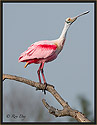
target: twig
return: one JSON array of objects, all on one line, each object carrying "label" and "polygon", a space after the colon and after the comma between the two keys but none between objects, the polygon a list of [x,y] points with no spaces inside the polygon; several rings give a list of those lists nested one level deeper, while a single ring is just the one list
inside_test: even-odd
[{"label": "twig", "polygon": [[[85,115],[80,112],[71,108],[66,101],[65,102],[62,98],[54,88],[54,86],[49,84],[47,84],[46,90],[51,93],[62,106],[63,108],[63,110],[59,110],[55,108],[54,107],[49,105],[44,99],[42,101],[44,105],[48,110],[50,114],[52,114],[57,117],[68,116],[70,116],[76,119],[77,121],[82,122],[92,122],[84,116]],[[43,90],[45,89],[45,85],[43,84],[39,84],[41,83],[36,82],[20,77],[12,75],[4,74],[3,75],[3,81],[6,79],[15,80],[29,85],[33,87],[35,87],[39,90]]]}]

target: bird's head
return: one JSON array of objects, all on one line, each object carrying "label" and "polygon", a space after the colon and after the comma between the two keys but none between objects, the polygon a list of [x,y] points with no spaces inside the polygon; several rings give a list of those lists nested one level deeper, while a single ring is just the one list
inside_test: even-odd
[{"label": "bird's head", "polygon": [[66,23],[70,25],[71,24],[78,18],[67,18],[65,21]]},{"label": "bird's head", "polygon": [[90,12],[91,11],[87,11],[75,17],[71,18],[68,18],[64,21],[69,25],[71,25],[77,18]]}]

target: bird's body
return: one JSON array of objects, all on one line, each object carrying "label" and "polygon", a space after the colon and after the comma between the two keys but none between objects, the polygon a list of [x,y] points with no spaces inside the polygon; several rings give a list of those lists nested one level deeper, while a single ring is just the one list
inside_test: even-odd
[{"label": "bird's body", "polygon": [[60,46],[59,42],[60,44],[60,39],[57,39],[55,40],[50,41],[46,40],[36,42],[29,47],[25,52],[23,52],[19,58],[19,62],[27,62],[27,64],[35,63],[38,64],[45,62],[43,63],[47,62],[46,63],[54,60],[61,51],[63,47],[65,40],[65,38]]},{"label": "bird's body", "polygon": [[45,84],[46,82],[43,71],[44,64],[48,62],[52,61],[57,58],[58,54],[60,53],[63,48],[66,38],[67,31],[71,24],[79,17],[83,15],[88,13],[90,11],[88,11],[84,13],[79,15],[80,16],[77,16],[73,18],[68,18],[66,19],[64,27],[62,32],[59,38],[55,40],[50,40],[52,41],[47,40],[39,41],[32,44],[27,50],[23,52],[19,58],[19,62],[26,62],[25,69],[27,65],[32,63],[39,64],[40,64],[40,66],[37,72],[38,73],[39,81],[41,84],[40,72],[40,70]]}]

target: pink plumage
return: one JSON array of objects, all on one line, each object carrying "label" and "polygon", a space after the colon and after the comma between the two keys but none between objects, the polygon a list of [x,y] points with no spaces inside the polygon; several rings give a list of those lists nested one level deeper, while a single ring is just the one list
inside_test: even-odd
[{"label": "pink plumage", "polygon": [[57,46],[55,44],[51,43],[49,42],[51,41],[45,41],[47,40],[43,41],[40,41],[33,44],[24,52],[23,52],[19,58],[19,62],[27,62],[27,64],[36,63],[48,62],[56,58],[57,56],[56,51],[57,53]]}]

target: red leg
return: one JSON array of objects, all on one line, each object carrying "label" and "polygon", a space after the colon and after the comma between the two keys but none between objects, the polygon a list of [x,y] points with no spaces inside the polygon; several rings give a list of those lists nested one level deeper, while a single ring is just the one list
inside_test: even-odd
[{"label": "red leg", "polygon": [[42,63],[41,68],[41,72],[43,79],[45,85],[46,83],[45,77],[43,71],[44,63]]},{"label": "red leg", "polygon": [[41,63],[39,68],[37,72],[38,74],[39,82],[41,83],[40,71],[41,69],[42,63]]},{"label": "red leg", "polygon": [[45,85],[44,94],[46,94],[46,90],[47,84],[45,78],[43,71],[44,63],[42,63],[41,68],[41,72],[43,79]]}]

